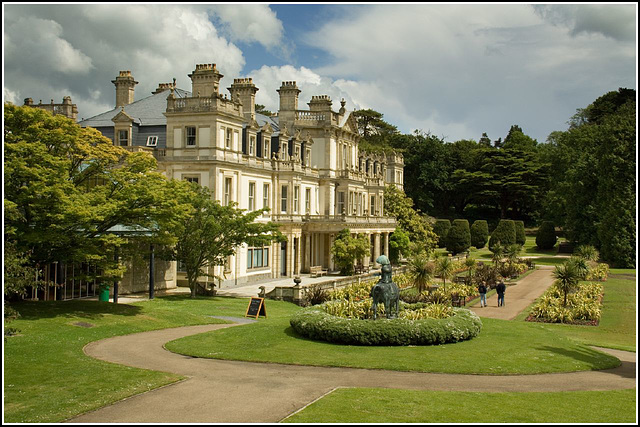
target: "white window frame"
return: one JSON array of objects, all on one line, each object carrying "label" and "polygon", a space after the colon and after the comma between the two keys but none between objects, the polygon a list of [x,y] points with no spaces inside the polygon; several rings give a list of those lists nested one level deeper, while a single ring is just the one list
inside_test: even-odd
[{"label": "white window frame", "polygon": [[249,155],[251,156],[255,156],[256,141],[256,137],[252,135],[249,139]]},{"label": "white window frame", "polygon": [[225,147],[228,151],[229,150],[233,147],[231,147],[232,141],[232,129],[229,127],[226,128],[225,139]]},{"label": "white window frame", "polygon": [[298,186],[294,186],[294,197],[293,204],[294,202],[293,208],[293,212],[295,213],[299,213],[300,209],[299,210],[300,204],[300,186],[296,185]]},{"label": "white window frame", "polygon": [[[197,143],[197,130],[196,126],[186,126],[185,131],[185,147],[191,148],[192,147],[196,147]],[[192,135],[188,134],[191,129],[193,130],[193,134]],[[189,143],[192,141],[194,143]]]},{"label": "white window frame", "polygon": [[254,211],[255,209],[255,203],[256,183],[254,182],[249,182],[248,191],[248,211]]},{"label": "white window frame", "polygon": [[158,140],[158,136],[149,136],[147,137],[146,146],[152,147],[156,147],[157,145]]},{"label": "white window frame", "polygon": [[311,188],[306,188],[305,191],[305,212],[308,216],[311,212]]},{"label": "white window frame", "polygon": [[[263,208],[270,208],[270,184],[264,182],[263,187]],[[265,217],[269,215],[269,213],[265,212],[264,215]]]},{"label": "white window frame", "polygon": [[193,182],[199,185],[199,176],[183,176],[183,180],[190,182]]},{"label": "white window frame", "polygon": [[229,177],[225,177],[223,184],[224,186],[224,204],[225,206],[229,206],[231,204],[232,200],[233,178]]},{"label": "white window frame", "polygon": [[[286,214],[288,210],[288,185],[281,185],[281,195],[280,212]],[[284,205],[284,210],[283,208]]]}]

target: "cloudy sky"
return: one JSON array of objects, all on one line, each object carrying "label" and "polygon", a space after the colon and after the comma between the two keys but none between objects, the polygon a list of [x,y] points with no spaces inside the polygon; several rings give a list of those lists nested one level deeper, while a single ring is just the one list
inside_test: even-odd
[{"label": "cloudy sky", "polygon": [[373,4],[369,5],[255,4],[3,4],[3,99],[21,105],[25,97],[58,103],[68,94],[79,108],[79,117],[86,118],[114,108],[116,90],[111,82],[121,70],[130,70],[139,83],[135,89],[136,100],[149,95],[161,83],[177,79],[178,88],[192,90],[188,74],[200,63],[215,63],[224,77],[221,88],[228,88],[234,78],[251,77],[260,89],[255,100],[274,112],[279,107],[277,89],[282,81],[295,80],[301,89],[299,108],[306,108],[312,95],[329,94],[337,111],[341,97],[347,101],[347,109],[371,108],[384,114],[386,120],[407,134],[417,129],[454,141],[461,139],[478,139],[486,131],[491,139],[504,138],[512,124],[518,124],[526,133],[542,143],[553,130],[565,130],[567,119],[605,93],[623,87],[637,89],[637,5],[629,3],[550,5],[506,4]]}]

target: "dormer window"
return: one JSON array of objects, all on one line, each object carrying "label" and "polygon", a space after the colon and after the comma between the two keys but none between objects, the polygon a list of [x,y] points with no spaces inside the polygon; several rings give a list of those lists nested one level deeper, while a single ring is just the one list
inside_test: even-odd
[{"label": "dormer window", "polygon": [[267,159],[271,158],[270,157],[270,149],[269,140],[266,138],[265,137],[263,144],[263,157]]},{"label": "dormer window", "polygon": [[146,146],[152,147],[156,147],[157,146],[158,136],[149,136],[147,137]]},{"label": "dormer window", "polygon": [[247,153],[251,156],[254,156],[255,154],[256,140],[255,136],[251,136],[250,138],[249,145],[249,153]]},{"label": "dormer window", "polygon": [[127,130],[120,130],[118,133],[118,142],[120,146],[128,146],[129,144],[129,131]]},{"label": "dormer window", "polygon": [[286,160],[288,156],[288,148],[287,143],[283,143],[282,146],[281,158],[282,160]]}]

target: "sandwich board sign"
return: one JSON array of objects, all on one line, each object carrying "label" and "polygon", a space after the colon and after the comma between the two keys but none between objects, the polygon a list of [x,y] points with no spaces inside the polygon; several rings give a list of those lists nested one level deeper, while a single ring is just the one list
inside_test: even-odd
[{"label": "sandwich board sign", "polygon": [[257,319],[260,316],[264,316],[266,319],[266,309],[265,305],[264,298],[256,297],[251,297],[247,310],[245,317],[253,317]]}]

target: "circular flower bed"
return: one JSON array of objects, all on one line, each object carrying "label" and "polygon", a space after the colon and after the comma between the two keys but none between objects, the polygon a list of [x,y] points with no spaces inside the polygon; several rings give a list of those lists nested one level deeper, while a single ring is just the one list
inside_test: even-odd
[{"label": "circular flower bed", "polygon": [[308,338],[336,343],[359,345],[429,345],[451,343],[471,339],[478,335],[482,327],[482,322],[476,314],[467,309],[453,308],[453,316],[441,319],[428,318],[417,320],[412,320],[400,318],[394,319],[381,318],[376,320],[338,317],[327,313],[322,304],[303,309],[298,312],[290,319],[290,323],[295,332]]}]

